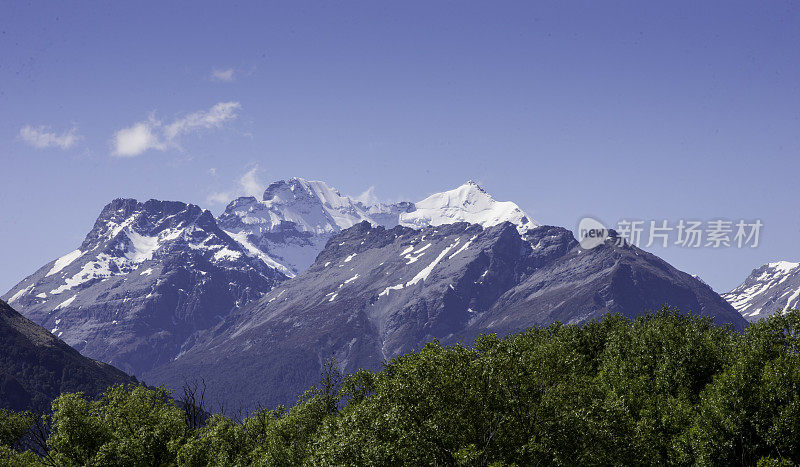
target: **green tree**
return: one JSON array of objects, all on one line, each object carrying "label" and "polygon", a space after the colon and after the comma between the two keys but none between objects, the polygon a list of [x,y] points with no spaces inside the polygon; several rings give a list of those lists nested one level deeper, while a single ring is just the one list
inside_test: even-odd
[{"label": "green tree", "polygon": [[778,314],[754,324],[738,339],[732,360],[703,393],[691,438],[692,448],[697,459],[703,463],[720,465],[733,463],[751,465],[762,459],[785,460],[800,464],[800,359],[798,352],[800,348],[797,332],[800,327],[800,312],[795,310],[785,315]]},{"label": "green tree", "polygon": [[15,412],[3,409],[0,409],[0,445],[10,448],[18,448],[20,440],[30,430],[33,425],[35,418],[33,414],[29,412]]},{"label": "green tree", "polygon": [[614,315],[580,326],[555,324],[500,338],[494,335],[481,336],[470,348],[460,344],[444,347],[435,342],[385,363],[381,372],[360,371],[343,377],[332,357],[324,363],[319,384],[305,392],[293,407],[256,411],[239,423],[221,415],[188,417],[163,389],[149,389],[142,386],[114,386],[94,402],[79,394],[64,394],[53,402],[47,459],[18,451],[19,441],[34,420],[31,414],[0,411],[0,465],[226,465],[690,465],[793,465],[800,462],[800,312],[781,313],[753,325],[744,334],[713,326],[710,320],[686,315],[668,307],[633,320]]},{"label": "green tree", "polygon": [[59,465],[158,465],[173,463],[176,453],[187,434],[185,415],[173,402],[168,392],[162,389],[149,389],[139,385],[117,385],[110,388],[96,401],[88,401],[80,394],[65,394],[53,401],[52,432],[48,441],[52,456]]}]

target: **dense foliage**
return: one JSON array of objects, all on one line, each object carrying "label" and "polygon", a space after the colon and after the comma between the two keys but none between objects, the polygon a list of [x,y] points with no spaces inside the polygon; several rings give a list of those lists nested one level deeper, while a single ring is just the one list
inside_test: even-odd
[{"label": "dense foliage", "polygon": [[618,464],[789,465],[800,461],[800,370],[799,311],[776,315],[749,327],[743,334],[713,326],[709,320],[683,315],[667,308],[633,321],[615,315],[580,327],[556,324],[503,338],[484,336],[472,346],[441,347],[437,342],[386,363],[382,372],[360,372],[343,377],[329,363],[318,388],[312,388],[291,409],[259,410],[239,422],[216,413],[198,427],[187,421],[187,411],[172,402],[167,392],[136,386],[115,386],[94,402],[78,394],[62,394],[53,404],[53,414],[43,417],[49,431],[43,456],[20,451],[19,438],[34,421],[30,414],[0,413],[0,457],[13,464],[78,465],[492,465],[607,465]]}]

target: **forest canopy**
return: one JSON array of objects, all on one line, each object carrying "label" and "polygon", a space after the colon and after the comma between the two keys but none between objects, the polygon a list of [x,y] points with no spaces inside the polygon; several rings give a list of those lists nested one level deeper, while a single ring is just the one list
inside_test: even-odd
[{"label": "forest canopy", "polygon": [[64,393],[52,403],[52,412],[45,415],[0,411],[0,464],[25,465],[447,465],[705,464],[786,465],[800,462],[800,360],[797,331],[800,324],[800,311],[780,313],[752,325],[743,333],[712,325],[712,321],[665,308],[633,320],[614,315],[580,326],[555,324],[504,337],[483,336],[471,345],[441,346],[435,341],[416,351],[386,362],[382,371],[340,375],[335,360],[328,360],[318,385],[308,390],[292,408],[261,409],[241,418],[215,414],[198,418],[196,412],[176,403],[168,391],[136,385],[116,385],[94,401],[78,393]]}]

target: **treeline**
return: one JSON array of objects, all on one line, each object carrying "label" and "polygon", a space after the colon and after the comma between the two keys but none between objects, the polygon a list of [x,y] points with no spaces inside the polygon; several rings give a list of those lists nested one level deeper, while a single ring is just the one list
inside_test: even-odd
[{"label": "treeline", "polygon": [[503,338],[483,336],[471,347],[430,345],[386,363],[383,370],[341,376],[329,362],[318,386],[309,390],[294,407],[256,411],[239,422],[218,414],[206,417],[174,403],[167,391],[139,386],[114,386],[94,402],[78,394],[63,394],[53,402],[51,414],[39,417],[28,413],[0,412],[0,458],[12,465],[461,465],[735,465],[790,465],[800,462],[800,359],[797,332],[800,322],[798,310],[753,324],[742,334],[712,325],[710,321],[665,309],[631,321],[615,315],[581,326],[555,324]]}]

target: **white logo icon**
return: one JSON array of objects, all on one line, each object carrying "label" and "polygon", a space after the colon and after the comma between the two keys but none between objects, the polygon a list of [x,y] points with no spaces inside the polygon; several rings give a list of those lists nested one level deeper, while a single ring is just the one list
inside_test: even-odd
[{"label": "white logo icon", "polygon": [[609,238],[609,232],[601,222],[595,219],[587,217],[580,220],[578,227],[578,239],[582,248],[588,250],[596,247],[604,243],[605,240]]}]

